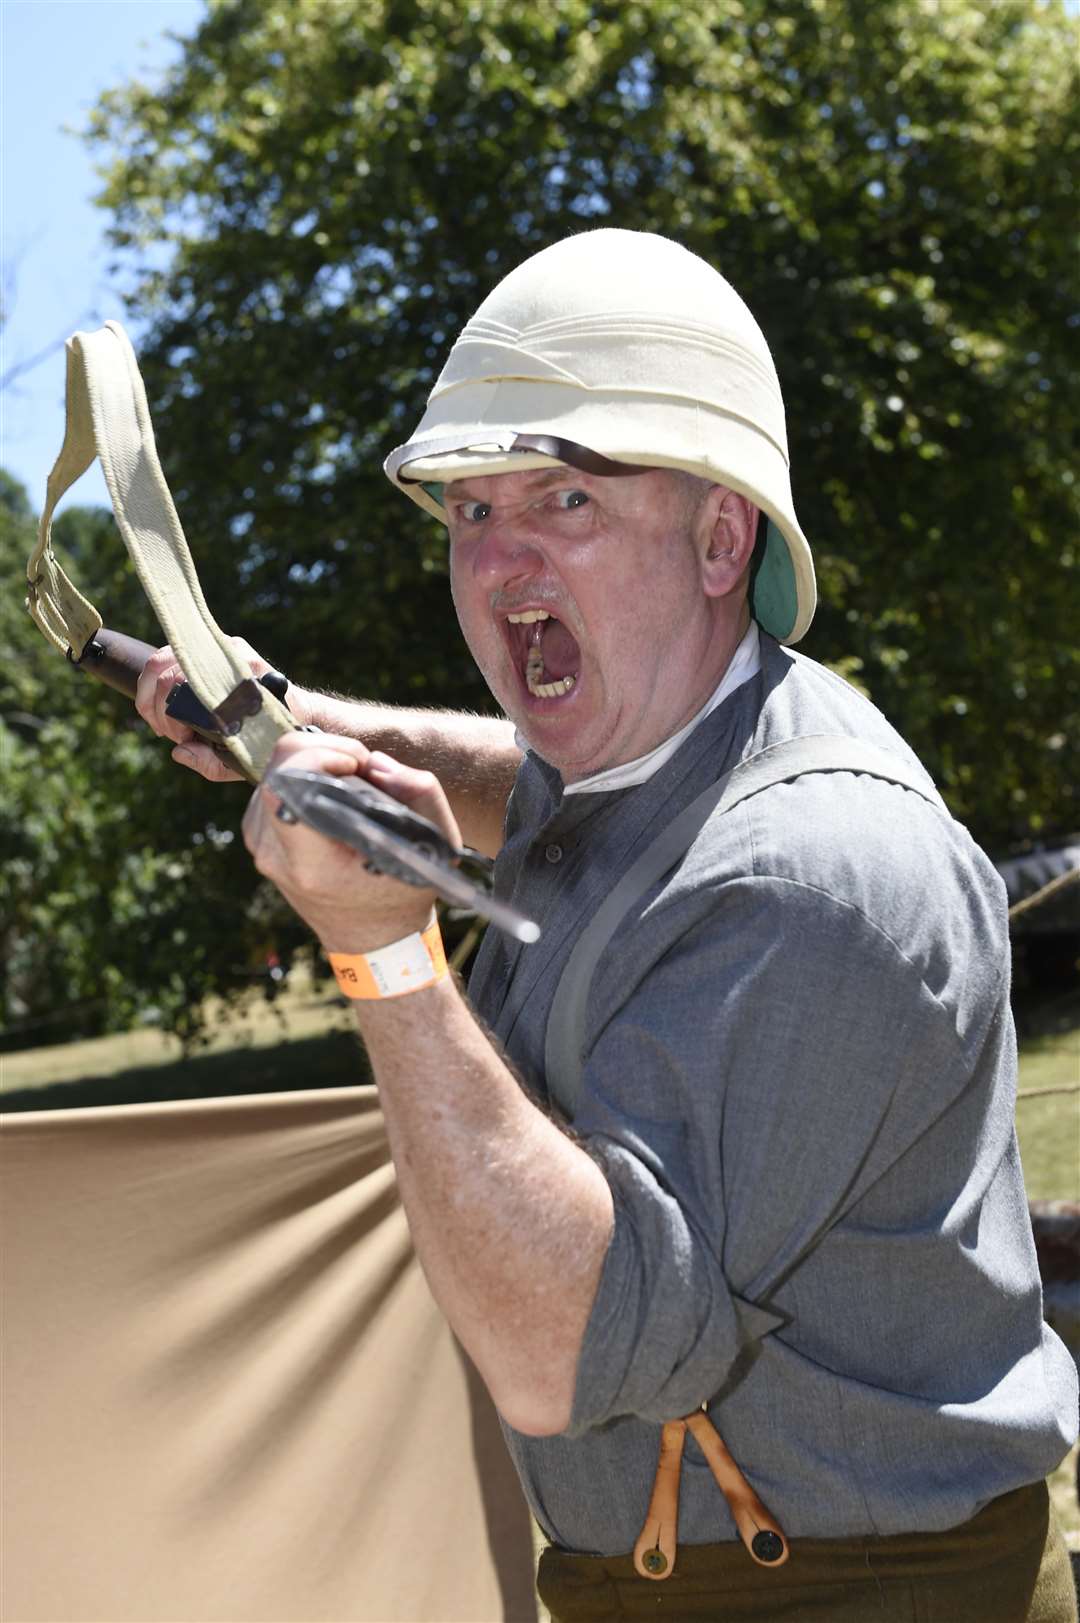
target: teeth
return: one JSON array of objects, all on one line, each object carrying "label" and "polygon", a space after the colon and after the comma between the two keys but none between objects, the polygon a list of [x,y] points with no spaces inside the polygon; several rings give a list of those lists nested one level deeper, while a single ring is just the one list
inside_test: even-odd
[{"label": "teeth", "polygon": [[538,697],[557,697],[569,691],[574,684],[575,679],[571,674],[561,679],[548,683],[535,683],[527,678],[527,684],[531,693]]},{"label": "teeth", "polygon": [[530,693],[537,697],[550,698],[561,696],[571,689],[575,680],[572,674],[551,682],[543,683],[544,663],[542,648],[543,634],[542,623],[550,619],[549,613],[541,609],[531,609],[507,616],[510,623],[531,625],[533,629],[528,647],[525,674],[526,685]]}]

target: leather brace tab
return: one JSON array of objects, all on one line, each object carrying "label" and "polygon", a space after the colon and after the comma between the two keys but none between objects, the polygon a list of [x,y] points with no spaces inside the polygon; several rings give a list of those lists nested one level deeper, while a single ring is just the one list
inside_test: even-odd
[{"label": "leather brace tab", "polygon": [[635,1569],[643,1577],[657,1582],[670,1577],[676,1566],[679,1492],[683,1449],[687,1430],[693,1435],[727,1504],[743,1544],[754,1562],[763,1567],[778,1567],[787,1561],[791,1550],[782,1529],[749,1484],[703,1408],[662,1426],[658,1462],[646,1518],[632,1553]]},{"label": "leather brace tab", "polygon": [[678,1508],[682,1456],[687,1426],[684,1418],[664,1423],[662,1428],[658,1463],[646,1518],[633,1551],[634,1566],[640,1576],[656,1581],[669,1577],[674,1570],[677,1552]]},{"label": "leather brace tab", "polygon": [[755,1562],[763,1567],[780,1566],[786,1562],[790,1552],[788,1543],[781,1527],[758,1496],[742,1472],[703,1408],[685,1417],[686,1425],[701,1450],[726,1501],[742,1541]]}]

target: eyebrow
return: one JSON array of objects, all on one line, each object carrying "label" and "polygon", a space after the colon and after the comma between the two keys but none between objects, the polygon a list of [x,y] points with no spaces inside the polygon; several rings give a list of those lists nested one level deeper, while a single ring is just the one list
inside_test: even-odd
[{"label": "eyebrow", "polygon": [[[563,465],[557,468],[525,470],[523,472],[537,474],[537,478],[531,489],[544,489],[553,484],[562,482],[568,478],[574,481],[588,480],[589,476],[571,467]],[[474,480],[493,476],[476,474],[474,476],[452,481],[444,485],[444,504],[456,499],[469,499],[469,488]],[[480,500],[479,496],[474,495],[472,499]]]}]

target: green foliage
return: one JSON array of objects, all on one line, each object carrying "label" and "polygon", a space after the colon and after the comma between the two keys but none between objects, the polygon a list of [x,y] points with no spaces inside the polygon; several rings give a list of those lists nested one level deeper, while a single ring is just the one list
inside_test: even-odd
[{"label": "green foliage", "polygon": [[1077,723],[1075,485],[1069,462],[1077,393],[1074,237],[1078,133],[1074,26],[1058,3],[952,0],[746,0],[719,8],[705,0],[567,1],[554,8],[499,0],[217,0],[165,87],[129,87],[105,99],[92,129],[112,161],[103,200],[115,212],[114,243],[130,254],[172,244],[165,269],[145,270],[133,305],[155,319],[144,357],[172,477],[217,602],[235,604],[245,632],[300,676],[401,699],[486,703],[454,628],[444,592],[442,538],[382,481],[380,458],[409,432],[455,332],[496,279],[532,251],[576,228],[604,222],[671,233],[719,266],[747,296],[773,343],[788,403],[797,504],[818,556],[824,603],[806,650],[851,670],[922,752],[956,809],[991,846],[1080,824],[1062,764]]},{"label": "green foliage", "polygon": [[[939,779],[954,809],[990,849],[1080,826],[1066,760],[1078,719],[1076,487],[1070,463],[1079,374],[1073,250],[1079,114],[1074,23],[1059,0],[876,0],[731,0],[564,0],[556,7],[514,0],[217,0],[162,84],[125,86],[106,97],[91,119],[118,258],[136,272],[131,309],[150,326],[140,346],[164,462],[215,613],[299,680],[415,703],[489,704],[452,620],[441,531],[396,494],[380,473],[381,458],[411,430],[456,331],[501,274],[567,231],[605,223],[670,233],[717,265],[747,297],[772,342],[787,401],[796,501],[818,559],[823,604],[805,650],[846,670],[895,720]],[[221,801],[146,774],[154,789],[127,820],[137,844],[192,856],[191,831],[227,819]],[[230,908],[246,916],[253,885],[233,846],[209,865]],[[190,925],[190,960],[212,981],[221,967],[206,924]]]},{"label": "green foliage", "polygon": [[[197,1035],[207,992],[240,990],[270,939],[287,949],[303,932],[261,888],[253,893],[248,863],[234,832],[243,804],[242,789],[219,794],[175,768],[125,700],[75,671],[40,635],[24,610],[26,564],[35,535],[26,492],[5,474],[0,476],[0,821],[0,960],[4,968],[0,1045],[20,1047],[128,1028],[139,1015],[157,1018],[187,1039]],[[93,591],[130,633],[158,641],[151,616],[108,512],[71,507],[55,523],[53,536],[75,579]]]}]

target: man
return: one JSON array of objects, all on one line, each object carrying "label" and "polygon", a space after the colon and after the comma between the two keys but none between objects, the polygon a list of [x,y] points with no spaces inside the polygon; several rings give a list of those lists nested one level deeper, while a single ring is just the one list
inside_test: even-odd
[{"label": "man", "polygon": [[[379,981],[392,943],[422,989],[354,1004],[378,1085],[412,1234],[434,1293],[494,1395],[529,1501],[552,1546],[541,1564],[540,1591],[559,1619],[663,1613],[669,1617],[1063,1619],[1076,1616],[1061,1541],[1048,1527],[1044,1479],[1077,1432],[1072,1359],[1044,1324],[1012,1121],[1015,1051],[1008,1005],[1008,939],[1001,884],[885,718],[837,677],[786,649],[808,627],[814,604],[813,565],[790,498],[783,403],[765,338],[735,290],[698,258],[661,237],[601,230],[569,239],[527,261],[494,290],[458,339],[414,438],[387,459],[389,476],[449,526],[453,601],[468,644],[508,721],[390,710],[293,691],[293,713],[327,732],[285,739],[276,764],[363,776],[497,858],[497,890],[541,923],[541,941],[523,948],[488,930],[467,996],[441,970],[429,895],[367,873],[354,852],[276,818],[274,796],[257,791],[244,824],[253,858],[319,936],[346,990]],[[702,1407],[793,1549],[790,1565],[756,1564],[695,1441],[683,1453],[678,1539],[663,1529],[666,1573],[631,1558],[649,1508],[663,1423],[700,1415]],[[700,795],[743,760],[818,735],[871,750],[882,769],[808,770],[711,814],[638,895],[626,873]],[[611,895],[626,911],[589,973],[572,1128],[562,1118],[548,1017],[570,952]],[[139,708],[191,766],[220,777],[218,762],[162,711],[176,669],[166,649],[143,673]]]}]

